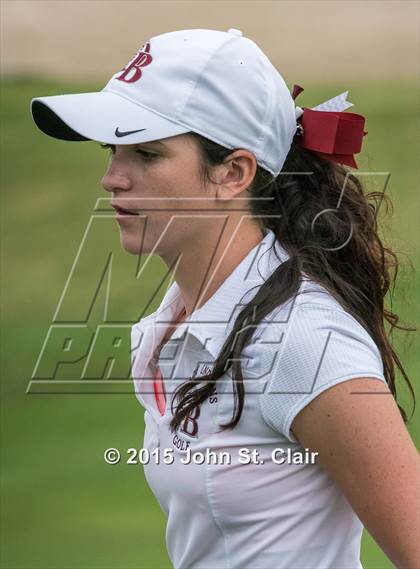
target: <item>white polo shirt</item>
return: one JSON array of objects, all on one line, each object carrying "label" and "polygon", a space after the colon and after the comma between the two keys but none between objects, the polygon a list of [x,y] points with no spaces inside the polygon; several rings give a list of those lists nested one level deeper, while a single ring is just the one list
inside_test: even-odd
[{"label": "white polo shirt", "polygon": [[333,385],[358,377],[378,378],[385,382],[380,352],[368,332],[322,287],[305,278],[301,286],[302,294],[272,311],[254,331],[252,341],[241,354],[245,389],[245,404],[240,421],[234,429],[221,431],[218,426],[232,419],[233,393],[231,370],[217,381],[213,394],[174,434],[169,431],[171,396],[177,385],[196,374],[202,375],[210,369],[231,329],[238,311],[254,297],[259,287],[288,256],[271,230],[266,230],[265,237],[239,264],[209,300],[178,327],[164,346],[156,363],[160,367],[166,391],[166,410],[164,416],[159,413],[153,389],[153,379],[156,369],[152,357],[170,322],[175,320],[184,307],[177,282],[172,283],[157,311],[139,322],[132,328],[133,376],[137,398],[145,410],[144,448],[154,455],[144,467],[145,476],[161,507],[167,515],[166,544],[173,566],[178,569],[360,569],[360,543],[363,526],[337,485],[323,469],[306,454],[290,430],[293,419],[315,397]]}]

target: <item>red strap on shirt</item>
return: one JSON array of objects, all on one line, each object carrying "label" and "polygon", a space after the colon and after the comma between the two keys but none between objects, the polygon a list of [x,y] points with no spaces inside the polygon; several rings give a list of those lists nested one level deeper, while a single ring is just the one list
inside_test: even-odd
[{"label": "red strap on shirt", "polygon": [[153,383],[155,398],[157,405],[159,411],[161,415],[165,415],[166,405],[166,398],[164,384],[161,372],[159,367],[157,366],[156,372],[154,378],[154,383]]}]

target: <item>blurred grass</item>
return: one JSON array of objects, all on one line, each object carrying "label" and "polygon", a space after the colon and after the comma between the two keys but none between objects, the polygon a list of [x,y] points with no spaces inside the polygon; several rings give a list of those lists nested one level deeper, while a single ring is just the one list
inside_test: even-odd
[{"label": "blurred grass", "polygon": [[[1,427],[2,443],[2,565],[5,569],[124,568],[170,568],[164,542],[165,518],[144,479],[142,467],[121,464],[113,467],[105,465],[101,454],[107,447],[141,447],[143,434],[143,412],[131,390],[128,395],[24,394],[97,199],[105,195],[99,183],[107,160],[103,150],[93,143],[72,144],[51,139],[37,131],[30,118],[29,103],[33,96],[100,90],[103,85],[59,83],[27,77],[10,77],[3,80],[1,95],[1,180],[2,335]],[[321,84],[308,86],[296,102],[301,106],[313,106],[349,88],[349,100],[356,105],[350,110],[367,116],[363,155],[358,156],[359,171],[392,173],[387,191],[395,203],[395,213],[383,229],[387,242],[400,253],[404,265],[410,260],[418,267],[419,147],[416,118],[418,111],[418,83],[386,82],[358,83],[352,80],[347,85]],[[128,322],[137,320],[145,309],[149,313],[158,306],[161,294],[148,305],[157,276],[164,277],[163,264],[154,259],[141,288],[133,279],[134,259],[119,250],[118,226],[109,219],[109,232],[95,232],[86,250],[84,270],[74,275],[66,296],[67,305],[86,314],[86,301],[92,294],[103,244],[117,253],[109,307],[116,320]],[[419,279],[417,273],[403,266],[392,305],[404,322],[418,324]],[[395,332],[395,344],[413,384],[418,385],[418,364],[413,335]],[[393,567],[369,536],[365,535],[361,554],[365,569],[385,569]],[[100,321],[105,293],[101,289],[94,310],[94,320]],[[410,432],[418,445],[418,415],[410,424]],[[409,399],[400,379],[402,403],[410,410]],[[369,182],[381,184],[382,175]],[[66,306],[61,307],[65,318]]]}]

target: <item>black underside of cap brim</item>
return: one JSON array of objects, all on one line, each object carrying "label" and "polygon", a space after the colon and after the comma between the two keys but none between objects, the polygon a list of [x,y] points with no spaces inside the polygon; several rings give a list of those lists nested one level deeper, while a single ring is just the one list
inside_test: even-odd
[{"label": "black underside of cap brim", "polygon": [[71,128],[53,111],[46,105],[39,101],[34,101],[32,105],[32,115],[36,124],[41,131],[50,136],[58,139],[70,141],[87,141],[91,139],[85,137],[75,131]]}]

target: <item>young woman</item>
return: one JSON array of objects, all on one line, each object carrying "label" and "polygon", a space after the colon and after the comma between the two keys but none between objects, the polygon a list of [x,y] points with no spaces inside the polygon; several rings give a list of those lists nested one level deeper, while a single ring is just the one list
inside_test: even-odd
[{"label": "young woman", "polygon": [[357,167],[352,154],[359,152],[364,132],[364,117],[343,111],[350,106],[343,94],[314,109],[296,107],[297,85],[291,94],[282,77],[255,43],[233,28],[227,32],[211,30],[181,30],[150,38],[124,69],[116,73],[101,92],[38,98],[32,101],[33,120],[45,133],[65,140],[98,140],[112,151],[102,183],[114,206],[124,249],[133,254],[155,253],[164,260],[174,279],[158,310],[133,326],[133,374],[137,397],[145,409],[146,477],[168,519],[166,542],[174,568],[360,569],[360,540],[364,525],[397,568],[419,568],[418,509],[418,455],[405,426],[408,417],[396,402],[395,369],[411,385],[388,336],[393,327],[401,328],[397,315],[384,306],[393,277],[396,255],[381,242],[376,225],[381,193],[367,194],[348,166]]}]

